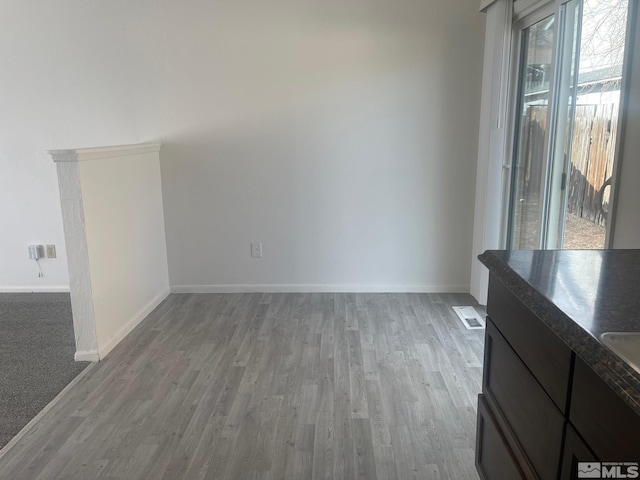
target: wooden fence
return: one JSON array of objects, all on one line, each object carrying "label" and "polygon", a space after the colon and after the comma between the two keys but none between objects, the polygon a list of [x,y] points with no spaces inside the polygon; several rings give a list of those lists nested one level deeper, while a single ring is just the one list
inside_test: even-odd
[{"label": "wooden fence", "polygon": [[[567,208],[569,212],[603,226],[607,223],[600,207],[600,200],[598,193],[607,179],[612,176],[617,126],[617,116],[618,110],[614,104],[592,105],[577,106],[573,135],[573,143],[571,151],[571,169],[568,183],[569,193]],[[605,189],[604,196],[605,209],[607,209],[610,189]]]},{"label": "wooden fence", "polygon": [[[603,105],[581,105],[576,107],[571,147],[570,172],[567,180],[568,196],[567,208],[568,212],[602,226],[605,226],[606,219],[601,210],[598,193],[607,179],[611,178],[613,166],[618,110],[613,103]],[[524,135],[520,150],[527,155],[522,160],[520,173],[522,185],[525,191],[539,191],[542,177],[542,165],[544,138],[546,128],[547,106],[531,106],[525,114],[523,128]],[[604,196],[605,210],[608,204],[610,189],[606,189]]]}]

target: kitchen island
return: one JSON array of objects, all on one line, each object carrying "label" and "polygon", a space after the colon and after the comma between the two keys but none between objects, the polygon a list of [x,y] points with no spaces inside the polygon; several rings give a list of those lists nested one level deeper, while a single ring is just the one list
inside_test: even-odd
[{"label": "kitchen island", "polygon": [[577,478],[578,467],[590,470],[593,479],[597,468],[612,478],[633,478],[640,460],[640,370],[605,346],[602,335],[612,332],[640,333],[640,250],[566,251],[487,251],[479,257],[490,273],[483,383],[483,391],[479,397],[476,463],[480,476],[485,479],[532,479],[549,480]]}]

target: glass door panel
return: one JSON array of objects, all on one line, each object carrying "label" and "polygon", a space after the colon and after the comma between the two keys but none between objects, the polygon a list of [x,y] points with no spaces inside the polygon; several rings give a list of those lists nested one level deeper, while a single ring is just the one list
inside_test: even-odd
[{"label": "glass door panel", "polygon": [[615,152],[623,66],[625,53],[629,0],[572,0],[562,7],[565,20],[565,55],[574,57],[559,67],[559,79],[557,99],[559,107],[556,135],[558,145],[554,152],[554,163],[563,163],[563,181],[551,185],[550,198],[561,198],[549,212],[548,248],[596,249],[605,247],[607,215]]},{"label": "glass door panel", "polygon": [[509,214],[510,219],[507,240],[508,248],[517,249],[536,249],[541,247],[541,242],[545,194],[545,186],[548,133],[548,111],[551,101],[550,90],[553,66],[553,56],[555,36],[555,16],[552,15],[523,30],[521,34],[521,60],[518,74],[519,80],[516,133],[516,144],[512,175],[512,185]]}]

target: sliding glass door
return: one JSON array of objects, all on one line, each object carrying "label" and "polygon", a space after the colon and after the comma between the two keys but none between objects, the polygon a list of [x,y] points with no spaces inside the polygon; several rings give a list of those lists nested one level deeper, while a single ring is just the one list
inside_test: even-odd
[{"label": "sliding glass door", "polygon": [[509,246],[520,249],[539,249],[544,221],[545,185],[549,136],[549,109],[551,102],[551,93],[556,23],[555,14],[543,18],[535,23],[522,29],[520,33],[520,67],[518,73],[518,101],[516,123],[516,145],[514,156],[510,211]]},{"label": "sliding glass door", "polygon": [[515,24],[519,54],[515,75],[516,85],[511,186],[508,210],[507,247],[515,249],[562,248],[604,248],[608,201],[614,158],[621,83],[627,26],[628,0],[572,0],[548,2],[545,7]]}]

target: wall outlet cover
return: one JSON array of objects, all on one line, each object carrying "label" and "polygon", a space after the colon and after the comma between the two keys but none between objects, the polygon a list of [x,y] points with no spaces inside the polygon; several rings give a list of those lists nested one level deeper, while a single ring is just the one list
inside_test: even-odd
[{"label": "wall outlet cover", "polygon": [[261,258],[262,256],[262,243],[258,242],[252,242],[251,245],[251,256],[254,258]]},{"label": "wall outlet cover", "polygon": [[48,258],[56,258],[56,248],[54,244],[47,244],[46,247],[46,253]]}]

